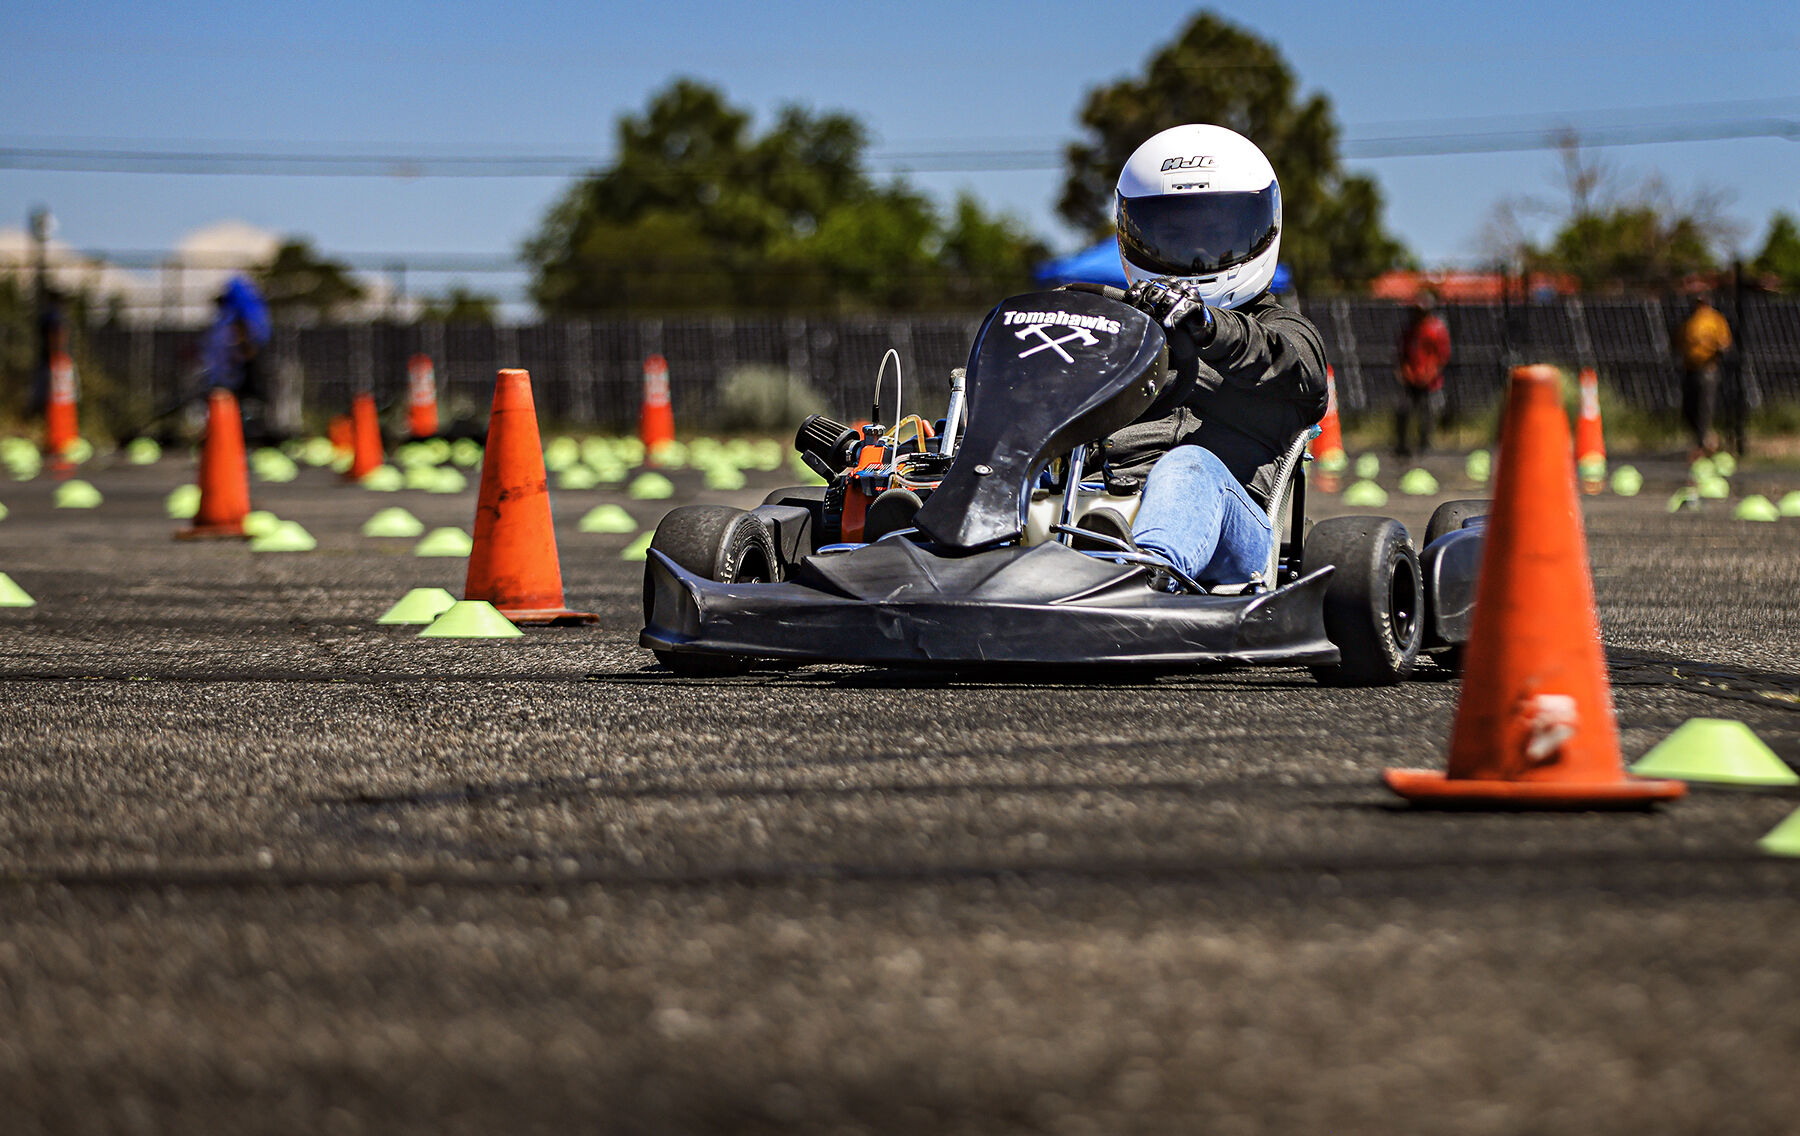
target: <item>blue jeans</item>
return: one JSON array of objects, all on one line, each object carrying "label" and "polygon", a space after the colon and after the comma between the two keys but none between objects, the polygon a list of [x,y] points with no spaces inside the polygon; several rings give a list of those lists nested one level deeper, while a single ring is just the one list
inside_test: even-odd
[{"label": "blue jeans", "polygon": [[1158,553],[1203,585],[1243,583],[1265,568],[1273,538],[1266,514],[1214,453],[1196,445],[1180,445],[1155,463],[1146,481],[1132,536],[1140,548]]}]

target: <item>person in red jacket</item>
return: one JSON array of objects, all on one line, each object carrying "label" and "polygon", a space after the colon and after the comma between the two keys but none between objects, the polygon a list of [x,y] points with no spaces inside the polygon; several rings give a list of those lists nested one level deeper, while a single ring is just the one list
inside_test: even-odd
[{"label": "person in red jacket", "polygon": [[1424,292],[1413,303],[1400,339],[1397,375],[1403,398],[1396,413],[1396,452],[1404,458],[1415,452],[1411,443],[1413,420],[1417,421],[1417,453],[1424,454],[1430,449],[1433,424],[1440,411],[1445,369],[1451,354],[1450,339],[1446,323],[1433,311],[1433,298]]}]

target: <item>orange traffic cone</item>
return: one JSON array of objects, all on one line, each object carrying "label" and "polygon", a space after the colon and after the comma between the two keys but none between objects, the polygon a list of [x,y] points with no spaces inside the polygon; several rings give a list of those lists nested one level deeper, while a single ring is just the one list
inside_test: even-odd
[{"label": "orange traffic cone", "polygon": [[1413,802],[1444,805],[1557,808],[1643,806],[1682,795],[1683,782],[1630,779],[1623,772],[1570,455],[1568,424],[1561,402],[1559,374],[1550,366],[1527,366],[1514,370],[1503,429],[1503,450],[1486,535],[1462,686],[1445,772],[1391,769],[1383,773],[1388,786]]},{"label": "orange traffic cone", "polygon": [[208,421],[200,458],[198,477],[200,500],[192,525],[175,533],[176,539],[245,538],[244,521],[250,509],[249,483],[241,413],[235,396],[227,390],[214,388],[209,394]]},{"label": "orange traffic cone", "polygon": [[1328,365],[1326,371],[1328,402],[1324,417],[1319,424],[1319,434],[1310,441],[1309,448],[1317,470],[1314,476],[1314,484],[1324,492],[1336,492],[1340,484],[1340,477],[1348,463],[1342,440],[1334,372]]},{"label": "orange traffic cone", "polygon": [[352,401],[352,462],[345,475],[348,480],[359,480],[384,463],[384,453],[377,410],[372,392],[358,392]]},{"label": "orange traffic cone", "polygon": [[1606,456],[1598,391],[1597,375],[1592,368],[1583,368],[1579,374],[1579,394],[1578,413],[1575,430],[1575,454],[1577,467],[1584,493],[1595,494],[1601,492],[1605,484]]},{"label": "orange traffic cone", "polygon": [[670,393],[668,363],[661,354],[653,354],[646,358],[644,366],[644,383],[640,422],[640,436],[650,465],[656,465],[654,456],[658,447],[673,440],[675,436]]},{"label": "orange traffic cone", "polygon": [[415,440],[433,437],[438,433],[439,425],[437,394],[434,369],[430,357],[423,354],[413,354],[408,363],[409,397],[409,436]]},{"label": "orange traffic cone", "polygon": [[64,455],[79,439],[77,382],[72,360],[66,352],[55,352],[50,361],[48,398],[45,407],[46,449],[52,460],[52,469],[59,474],[66,474],[74,465]]},{"label": "orange traffic cone", "polygon": [[566,609],[545,469],[529,374],[526,370],[508,369],[499,372],[489,421],[464,599],[488,601],[512,622],[531,624],[570,624],[596,622],[598,615]]}]

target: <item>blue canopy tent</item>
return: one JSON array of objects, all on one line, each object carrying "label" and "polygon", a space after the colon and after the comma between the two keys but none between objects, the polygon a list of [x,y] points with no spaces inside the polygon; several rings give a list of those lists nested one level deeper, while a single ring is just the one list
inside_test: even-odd
[{"label": "blue canopy tent", "polygon": [[[1035,279],[1046,288],[1077,281],[1124,287],[1129,285],[1120,260],[1116,238],[1109,237],[1089,247],[1068,255],[1040,263],[1034,270]],[[1290,286],[1291,277],[1287,266],[1278,264],[1271,283],[1271,290],[1278,294],[1286,293]]]}]

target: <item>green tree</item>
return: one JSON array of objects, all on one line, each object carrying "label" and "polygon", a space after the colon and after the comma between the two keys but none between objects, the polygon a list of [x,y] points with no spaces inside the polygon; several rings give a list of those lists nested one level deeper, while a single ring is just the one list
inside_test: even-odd
[{"label": "green tree", "polygon": [[1209,12],[1200,12],[1173,41],[1152,56],[1143,75],[1090,90],[1080,116],[1087,136],[1066,148],[1067,175],[1058,210],[1067,221],[1098,236],[1111,229],[1114,187],[1120,169],[1143,140],[1169,127],[1196,121],[1221,125],[1247,136],[1265,152],[1279,175],[1283,198],[1282,256],[1302,291],[1349,289],[1409,259],[1403,246],[1383,229],[1381,191],[1371,179],[1343,172],[1338,159],[1338,130],[1328,98],[1316,93],[1301,99],[1295,75],[1275,46]]},{"label": "green tree", "polygon": [[[787,106],[763,135],[753,132],[749,113],[729,105],[719,90],[682,78],[653,96],[644,112],[620,119],[614,163],[572,185],[524,246],[523,257],[534,269],[531,297],[544,312],[563,314],[618,310],[807,310],[914,309],[966,304],[1029,286],[1029,267],[1044,248],[1011,219],[989,217],[972,202],[959,202],[948,223],[925,196],[901,180],[878,184],[862,167],[867,131],[851,116]],[[985,260],[969,259],[978,246]]]},{"label": "green tree", "polygon": [[347,264],[320,255],[310,242],[302,238],[289,238],[280,245],[268,264],[256,273],[257,282],[275,318],[301,322],[324,322],[365,298],[368,290],[351,274]]},{"label": "green tree", "polygon": [[[1705,189],[1679,201],[1656,175],[1629,184],[1614,167],[1582,148],[1578,137],[1570,131],[1559,140],[1558,175],[1562,200],[1515,197],[1497,203],[1490,227],[1490,253],[1525,270],[1571,275],[1588,291],[1665,289],[1695,275],[1715,271],[1721,263],[1721,250],[1737,237],[1735,226],[1724,216],[1724,193]],[[1523,218],[1547,219],[1553,227],[1541,245],[1528,237]]]},{"label": "green tree", "polygon": [[1756,274],[1775,277],[1784,289],[1800,289],[1800,226],[1792,215],[1778,211],[1771,219],[1769,231],[1761,250],[1750,267]]},{"label": "green tree", "polygon": [[419,320],[434,322],[489,324],[496,322],[498,302],[493,296],[473,291],[461,284],[451,286],[443,296],[427,298],[422,302],[419,313]]}]

